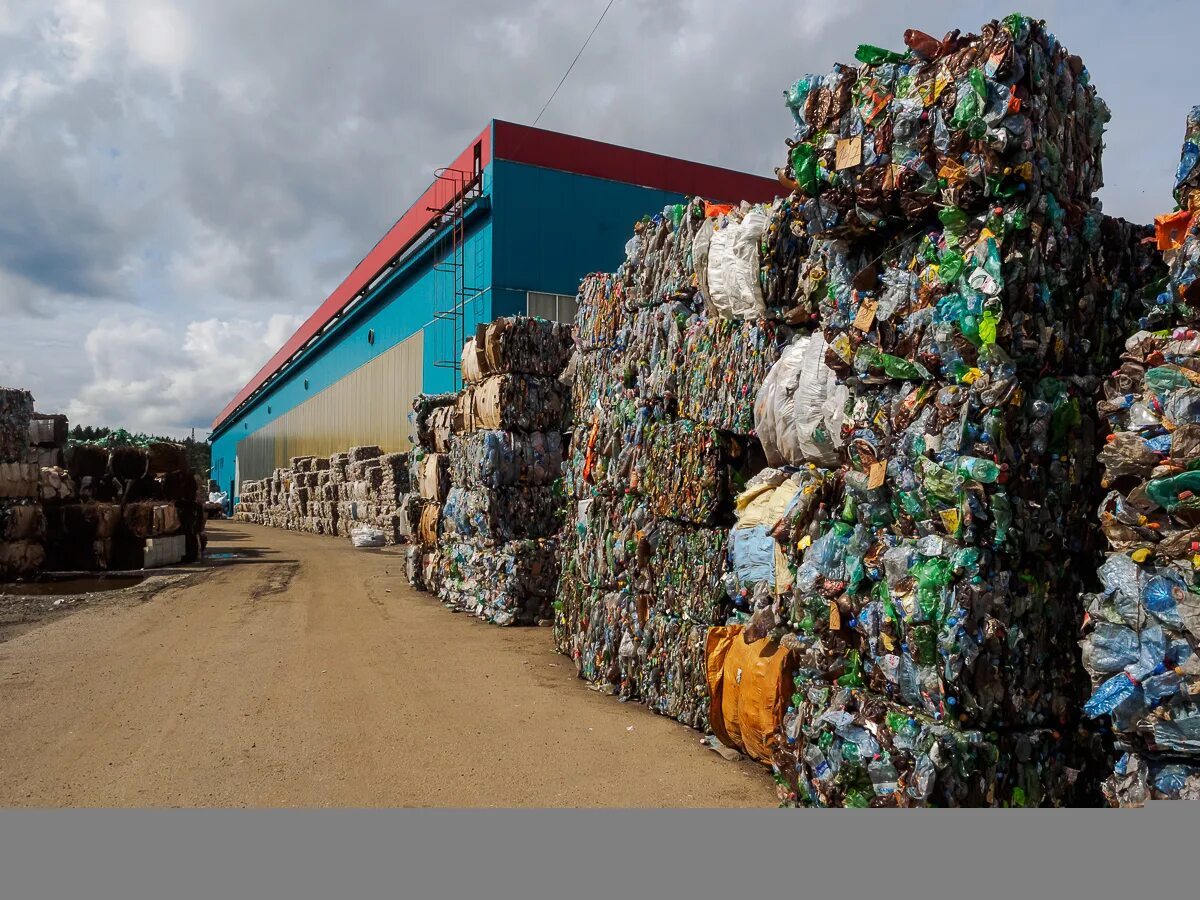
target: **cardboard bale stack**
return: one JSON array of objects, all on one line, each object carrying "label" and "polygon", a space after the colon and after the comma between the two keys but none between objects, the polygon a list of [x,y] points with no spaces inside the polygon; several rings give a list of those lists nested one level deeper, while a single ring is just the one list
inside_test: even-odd
[{"label": "cardboard bale stack", "polygon": [[562,525],[562,507],[554,486],[560,475],[563,456],[563,433],[569,418],[568,391],[558,378],[571,357],[573,346],[569,326],[542,319],[518,316],[498,319],[480,327],[463,351],[464,388],[455,404],[447,458],[449,487],[445,499],[440,549],[443,572],[437,593],[446,605],[500,625],[549,623],[558,578],[557,537]]},{"label": "cardboard bale stack", "polygon": [[58,570],[122,570],[158,567],[199,560],[204,550],[206,518],[201,486],[181,445],[168,442],[139,443],[120,432],[102,442],[62,446],[67,424],[64,416],[39,416],[30,430],[31,451],[45,459],[64,459],[66,466],[43,466],[39,473],[39,493],[46,524],[46,567]]},{"label": "cardboard bale stack", "polygon": [[400,497],[408,488],[409,455],[404,453],[384,454],[378,446],[363,446],[326,458],[307,456],[292,458],[290,467],[277,469],[269,479],[243,481],[234,519],[319,535],[348,537],[357,525],[381,529],[386,544],[399,544],[405,539],[400,520]]},{"label": "cardboard bale stack", "polygon": [[34,574],[44,563],[45,520],[39,499],[39,468],[34,455],[30,452],[31,422],[34,416],[32,395],[25,390],[0,387],[0,580]]},{"label": "cardboard bale stack", "polygon": [[409,458],[408,491],[400,496],[398,505],[401,531],[406,533],[410,544],[406,552],[406,573],[409,583],[418,590],[435,592],[440,583],[444,567],[439,545],[442,528],[442,511],[449,489],[449,449],[451,429],[459,394],[452,393],[420,394],[413,398],[410,420],[410,439],[414,446]]}]

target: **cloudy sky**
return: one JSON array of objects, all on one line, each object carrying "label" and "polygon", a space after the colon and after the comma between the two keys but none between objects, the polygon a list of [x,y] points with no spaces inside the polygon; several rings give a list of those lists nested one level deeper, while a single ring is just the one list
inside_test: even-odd
[{"label": "cloudy sky", "polygon": [[[483,0],[304,2],[293,0],[0,0],[0,384],[29,387],[44,411],[66,410],[74,422],[203,435],[216,412],[338,283],[444,165],[492,117],[531,122],[608,0],[520,3]],[[781,92],[794,78],[851,59],[858,42],[901,48],[903,28],[913,26],[939,36],[954,26],[967,31],[1013,10],[1011,4],[850,0],[691,0],[618,0],[540,124],[544,127],[763,174],[781,162],[791,123]],[[1106,140],[1104,206],[1108,213],[1144,221],[1171,208],[1170,185],[1186,110],[1199,101],[1189,61],[1200,27],[1188,3],[1137,4],[1092,0],[1028,4],[1087,65],[1114,114]]]}]

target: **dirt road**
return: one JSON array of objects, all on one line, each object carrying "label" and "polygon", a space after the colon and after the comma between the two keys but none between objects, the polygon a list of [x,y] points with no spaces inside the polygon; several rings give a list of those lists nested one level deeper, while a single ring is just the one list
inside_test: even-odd
[{"label": "dirt road", "polygon": [[731,763],[700,747],[698,734],[643,708],[594,693],[576,678],[570,661],[553,653],[549,629],[500,629],[447,611],[431,597],[408,589],[399,553],[354,551],[345,541],[225,522],[212,525],[210,551],[241,554],[186,583],[139,602],[104,602],[25,631],[0,645],[0,806],[673,806],[776,805],[768,771],[749,762]]}]

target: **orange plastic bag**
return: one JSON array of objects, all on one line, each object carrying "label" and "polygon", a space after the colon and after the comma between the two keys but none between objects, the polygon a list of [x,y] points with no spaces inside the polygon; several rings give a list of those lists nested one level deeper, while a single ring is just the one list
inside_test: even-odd
[{"label": "orange plastic bag", "polygon": [[1159,216],[1155,218],[1155,228],[1158,250],[1163,251],[1181,247],[1188,231],[1192,217],[1192,212],[1188,210],[1182,210],[1176,213]]},{"label": "orange plastic bag", "polygon": [[742,637],[743,625],[714,627],[709,629],[706,644],[707,679],[710,692],[710,723],[714,733],[723,744],[739,750],[767,765],[771,765],[772,751],[793,688],[794,654],[766,638],[749,644]]},{"label": "orange plastic bag", "polygon": [[704,200],[705,218],[715,218],[729,213],[733,208],[733,204],[716,204]]}]

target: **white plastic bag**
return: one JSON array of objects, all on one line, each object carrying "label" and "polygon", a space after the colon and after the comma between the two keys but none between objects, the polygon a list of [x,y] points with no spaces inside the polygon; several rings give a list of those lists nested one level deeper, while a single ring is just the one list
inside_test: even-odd
[{"label": "white plastic bag", "polygon": [[713,311],[725,318],[747,320],[762,318],[767,313],[759,281],[759,242],[770,221],[762,206],[753,206],[747,210],[740,222],[731,215],[725,217],[722,224],[713,231],[708,247],[708,266],[707,279],[709,292],[706,297]]},{"label": "white plastic bag", "polygon": [[382,530],[368,525],[353,526],[350,532],[351,545],[359,549],[385,547],[385,537]]},{"label": "white plastic bag", "polygon": [[760,387],[755,404],[755,428],[770,466],[799,465],[808,462],[831,468],[840,465],[841,430],[847,393],[846,386],[837,384],[835,374],[825,363],[826,344],[820,331],[810,335],[800,335],[786,347]]}]

